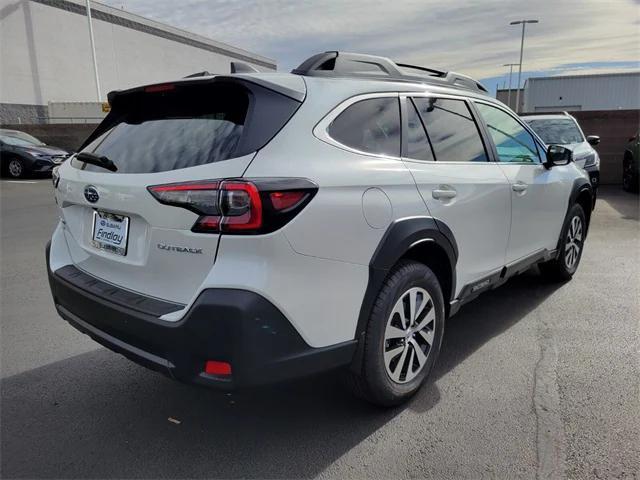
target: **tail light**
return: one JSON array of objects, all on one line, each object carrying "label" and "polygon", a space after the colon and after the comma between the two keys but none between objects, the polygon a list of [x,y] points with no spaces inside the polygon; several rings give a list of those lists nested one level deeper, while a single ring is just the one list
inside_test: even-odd
[{"label": "tail light", "polygon": [[272,232],[282,227],[303,209],[317,192],[317,186],[309,180],[301,179],[264,178],[247,180],[241,179],[195,181],[152,186],[148,187],[149,191],[160,203],[187,209],[199,215],[191,231],[202,233],[258,234]]},{"label": "tail light", "polygon": [[156,84],[158,85],[153,85],[145,87],[144,90],[145,93],[154,93],[171,91],[175,90],[175,85],[171,84]]},{"label": "tail light", "polygon": [[205,364],[204,372],[209,375],[223,376],[227,376],[231,375],[232,371],[231,364],[224,362],[219,361],[207,360]]}]

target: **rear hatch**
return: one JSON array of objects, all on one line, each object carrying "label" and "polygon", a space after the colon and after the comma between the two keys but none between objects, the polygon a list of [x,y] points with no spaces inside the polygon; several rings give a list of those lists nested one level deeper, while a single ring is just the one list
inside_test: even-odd
[{"label": "rear hatch", "polygon": [[185,304],[190,301],[214,263],[219,239],[217,231],[203,233],[194,227],[210,205],[205,204],[210,198],[200,197],[197,189],[189,189],[184,199],[198,208],[180,207],[161,202],[148,187],[191,181],[206,189],[211,180],[241,177],[258,150],[267,143],[294,114],[300,102],[257,83],[231,77],[201,79],[138,88],[110,95],[111,112],[85,143],[79,155],[60,168],[56,194],[70,255],[76,267],[100,279],[126,289],[146,295]]}]

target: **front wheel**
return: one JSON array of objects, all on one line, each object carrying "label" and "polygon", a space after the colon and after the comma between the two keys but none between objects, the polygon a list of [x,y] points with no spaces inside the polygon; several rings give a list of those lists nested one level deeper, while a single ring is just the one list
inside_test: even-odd
[{"label": "front wheel", "polygon": [[11,178],[21,178],[26,174],[24,164],[19,158],[10,158],[7,168],[7,172]]},{"label": "front wheel", "polygon": [[623,175],[622,182],[623,190],[630,192],[637,192],[640,186],[640,182],[637,174],[634,174],[633,166],[631,162],[627,162],[623,167]]},{"label": "front wheel", "polygon": [[556,258],[547,262],[540,264],[540,269],[543,275],[548,279],[552,281],[565,281],[570,280],[577,269],[580,261],[583,250],[587,227],[585,214],[581,206],[577,204],[572,206],[566,219],[561,233],[559,250]]},{"label": "front wheel", "polygon": [[416,393],[431,371],[439,353],[444,330],[445,315],[442,291],[436,276],[426,265],[416,262],[403,260],[390,272],[379,293],[370,316],[364,340],[363,369],[357,374],[347,373],[347,386],[359,397],[380,406],[392,406],[403,402]]}]

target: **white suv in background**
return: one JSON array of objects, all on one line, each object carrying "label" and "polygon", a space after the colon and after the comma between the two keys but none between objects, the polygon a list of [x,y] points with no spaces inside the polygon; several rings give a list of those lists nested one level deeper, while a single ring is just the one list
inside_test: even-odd
[{"label": "white suv in background", "polygon": [[60,219],[46,252],[54,304],[62,318],[109,348],[176,379],[225,388],[237,388],[306,375],[330,369],[342,369],[349,386],[360,396],[379,405],[394,405],[414,394],[432,369],[438,355],[446,321],[463,304],[537,263],[551,279],[569,280],[579,265],[593,204],[590,180],[564,147],[549,148],[508,108],[489,96],[483,86],[462,75],[395,63],[385,58],[328,51],[311,57],[290,74],[249,72],[246,66],[235,66],[236,74],[204,76],[110,93],[111,111],[73,159],[61,166],[53,181]]},{"label": "white suv in background", "polygon": [[574,162],[588,173],[595,193],[599,185],[600,173],[600,159],[598,153],[593,147],[600,143],[600,137],[596,135],[585,136],[576,119],[568,113],[558,114],[542,114],[526,115],[520,116],[540,137],[548,145],[561,145],[571,150]]}]

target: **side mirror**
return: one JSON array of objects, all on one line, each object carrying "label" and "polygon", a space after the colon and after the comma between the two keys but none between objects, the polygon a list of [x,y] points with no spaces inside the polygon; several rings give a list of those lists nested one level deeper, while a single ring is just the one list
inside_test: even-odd
[{"label": "side mirror", "polygon": [[600,137],[596,135],[590,135],[588,136],[587,137],[587,141],[590,145],[595,146],[599,144],[600,142]]},{"label": "side mirror", "polygon": [[559,145],[550,145],[547,150],[546,155],[547,158],[543,165],[548,169],[552,168],[554,166],[560,166],[569,164],[572,160],[572,151],[569,149]]}]

